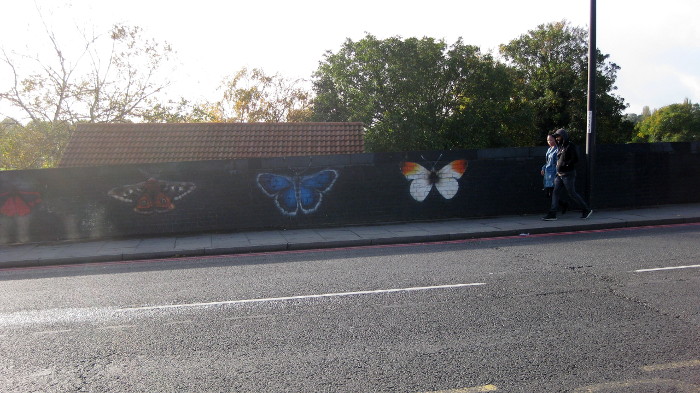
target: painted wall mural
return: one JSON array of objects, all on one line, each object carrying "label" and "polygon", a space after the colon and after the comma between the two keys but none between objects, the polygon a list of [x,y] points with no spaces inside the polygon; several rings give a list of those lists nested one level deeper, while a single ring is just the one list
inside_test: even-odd
[{"label": "painted wall mural", "polygon": [[459,189],[459,185],[458,181],[466,171],[468,164],[467,160],[459,159],[450,162],[439,170],[435,170],[436,161],[429,169],[415,162],[406,161],[401,164],[401,172],[410,183],[409,191],[411,196],[418,202],[422,202],[427,198],[431,191],[435,188],[442,197],[446,199],[451,199],[456,195]]},{"label": "painted wall mural", "polygon": [[276,206],[282,214],[289,216],[296,216],[300,211],[306,214],[310,214],[316,211],[319,207],[323,199],[323,195],[330,191],[337,179],[339,175],[338,171],[331,169],[325,169],[309,175],[303,176],[296,174],[291,176],[269,173],[261,173],[257,175],[256,182],[258,186],[266,196],[272,198]]},{"label": "painted wall mural", "polygon": [[43,195],[37,191],[35,186],[32,181],[27,182],[20,180],[18,182],[0,179],[0,244],[15,242],[24,243],[30,241],[30,227],[32,220],[36,212],[42,210],[43,206],[39,206],[43,201]]},{"label": "painted wall mural", "polygon": [[10,189],[0,192],[0,214],[9,217],[21,217],[29,215],[35,206],[42,202],[42,198],[40,192],[22,190],[12,186]]},{"label": "painted wall mural", "polygon": [[109,190],[108,195],[123,202],[132,203],[134,212],[142,214],[164,213],[175,209],[175,205],[173,202],[182,198],[196,189],[195,184],[190,182],[176,182],[160,180],[152,177],[147,180],[136,184],[119,186]]},{"label": "painted wall mural", "polygon": [[[0,171],[0,245],[31,242],[169,235],[181,233],[220,233],[305,228],[508,215],[539,214],[549,208],[542,196],[540,170],[545,147],[468,150],[371,153],[305,157],[282,157],[229,160],[10,171]],[[597,167],[596,204],[601,209],[681,203],[698,203],[700,190],[700,142],[684,143],[602,145],[596,154],[609,165]]]}]

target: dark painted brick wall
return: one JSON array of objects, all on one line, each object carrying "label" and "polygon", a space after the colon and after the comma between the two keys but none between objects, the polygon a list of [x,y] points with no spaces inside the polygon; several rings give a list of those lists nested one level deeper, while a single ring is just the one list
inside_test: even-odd
[{"label": "dark painted brick wall", "polygon": [[[345,225],[521,214],[544,214],[549,206],[542,191],[542,179],[539,174],[546,148],[523,148],[367,154],[194,162],[0,172],[0,243],[30,242],[70,239],[160,235],[182,233],[239,231]],[[592,204],[594,208],[618,208],[700,202],[700,143],[598,145],[593,178]],[[434,187],[423,201],[416,200],[410,193],[411,181],[401,171],[403,161],[414,162],[438,172],[454,160],[466,160],[468,166],[463,175],[453,183],[458,192],[447,199]],[[275,204],[275,191],[307,190],[309,211],[290,216]],[[267,193],[258,185],[257,178],[260,173],[274,174],[265,178],[276,180]],[[584,193],[585,162],[580,162],[578,172],[579,193]],[[319,174],[314,184],[294,183],[294,178],[310,177]],[[338,174],[332,186],[325,190],[332,177]],[[110,190],[122,196],[122,200],[110,195]],[[287,210],[294,210],[298,205],[290,203]],[[190,192],[178,199],[179,194],[193,188]],[[288,200],[293,201],[295,194],[290,191]],[[320,203],[312,199],[321,195]]]}]

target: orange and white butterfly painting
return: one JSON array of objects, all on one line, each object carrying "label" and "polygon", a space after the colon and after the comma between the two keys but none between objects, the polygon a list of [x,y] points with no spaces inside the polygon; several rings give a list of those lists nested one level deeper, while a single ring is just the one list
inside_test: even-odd
[{"label": "orange and white butterfly painting", "polygon": [[430,170],[417,163],[408,161],[402,163],[401,168],[402,173],[410,183],[410,194],[417,202],[423,202],[428,196],[434,187],[444,199],[451,199],[456,195],[459,189],[459,185],[458,181],[466,171],[468,164],[467,160],[461,159],[452,161],[440,169],[435,171],[434,165]]}]

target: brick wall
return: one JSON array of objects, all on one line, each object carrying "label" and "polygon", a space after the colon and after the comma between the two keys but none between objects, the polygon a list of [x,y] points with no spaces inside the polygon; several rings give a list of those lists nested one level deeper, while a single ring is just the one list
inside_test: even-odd
[{"label": "brick wall", "polygon": [[[151,236],[179,233],[238,231],[344,225],[522,214],[544,214],[548,207],[539,173],[546,147],[414,152],[192,162],[0,172],[0,243],[28,242],[110,237]],[[596,153],[592,198],[593,208],[618,208],[700,202],[700,142],[614,145],[599,145]],[[584,191],[585,162],[580,162],[578,170],[579,193]],[[443,177],[444,186],[434,187],[426,179]]]}]

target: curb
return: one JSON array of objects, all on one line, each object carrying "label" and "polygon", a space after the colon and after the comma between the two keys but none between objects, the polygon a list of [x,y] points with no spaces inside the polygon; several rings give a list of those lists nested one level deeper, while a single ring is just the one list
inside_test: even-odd
[{"label": "curb", "polygon": [[599,222],[573,223],[562,226],[560,220],[556,226],[548,227],[537,226],[514,229],[492,230],[468,232],[444,233],[387,237],[380,237],[368,239],[359,239],[337,240],[305,242],[286,242],[246,246],[182,249],[164,251],[160,250],[148,252],[120,253],[103,255],[45,258],[27,258],[4,262],[0,262],[0,269],[25,268],[51,266],[134,261],[144,260],[214,256],[238,255],[292,251],[371,247],[376,246],[404,244],[415,244],[488,238],[525,237],[533,235],[593,231],[609,229],[619,229],[665,225],[690,224],[700,223],[700,217],[678,217],[674,218],[648,219]]}]

